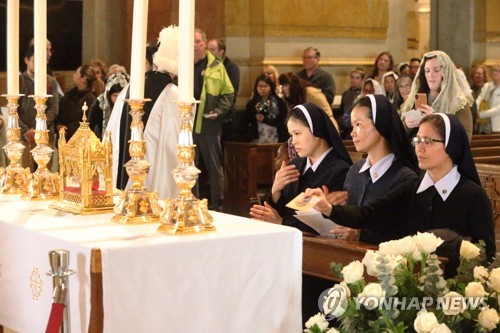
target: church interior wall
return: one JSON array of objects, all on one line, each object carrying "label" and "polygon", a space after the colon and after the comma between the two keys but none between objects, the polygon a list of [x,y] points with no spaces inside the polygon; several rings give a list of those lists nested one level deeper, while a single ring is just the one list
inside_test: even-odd
[{"label": "church interior wall", "polygon": [[[311,45],[321,50],[321,66],[333,75],[336,82],[336,93],[340,94],[349,87],[349,70],[361,65],[370,73],[375,57],[382,51],[390,51],[394,56],[396,64],[412,57],[419,57],[429,49],[430,21],[430,0],[351,0],[348,7],[343,0],[316,0],[308,2],[294,2],[283,0],[228,0],[222,1],[196,0],[196,26],[205,30],[208,37],[221,37],[227,41],[227,55],[239,64],[241,71],[240,91],[237,105],[243,108],[251,93],[255,77],[260,73],[263,64],[273,64],[282,72],[301,70],[302,63],[302,50]],[[108,64],[119,63],[130,69],[130,40],[132,25],[133,0],[89,0],[84,2],[82,60],[87,61],[93,58],[101,58]],[[485,21],[483,25],[475,23],[475,28],[483,38],[474,40],[476,62],[484,61],[490,65],[500,61],[500,24],[495,14],[500,10],[500,3],[493,0],[481,0],[474,6],[476,21]],[[178,23],[178,0],[149,0],[148,40],[154,43],[162,27]],[[72,88],[72,71],[57,71],[66,89]],[[6,91],[6,77],[4,71],[0,76],[0,91]]]}]

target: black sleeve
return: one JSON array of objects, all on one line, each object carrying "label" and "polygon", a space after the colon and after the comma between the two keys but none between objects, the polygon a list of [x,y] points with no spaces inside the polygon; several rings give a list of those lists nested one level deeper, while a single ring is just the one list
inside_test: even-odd
[{"label": "black sleeve", "polygon": [[329,218],[336,223],[352,228],[370,228],[373,224],[395,227],[399,227],[404,220],[412,194],[415,190],[414,182],[406,182],[388,192],[385,196],[380,198],[365,206],[334,206]]},{"label": "black sleeve", "polygon": [[476,243],[480,240],[485,240],[487,261],[491,261],[495,255],[496,251],[495,238],[495,234],[491,202],[482,188],[477,187],[475,193],[469,197],[474,199],[475,204],[471,205],[471,209],[469,219],[470,223],[468,225],[472,242]]},{"label": "black sleeve", "polygon": [[103,122],[103,111],[100,107],[99,104],[99,100],[96,99],[90,108],[88,117],[89,127],[93,130],[98,129],[98,132],[103,133],[104,129],[102,128]]}]

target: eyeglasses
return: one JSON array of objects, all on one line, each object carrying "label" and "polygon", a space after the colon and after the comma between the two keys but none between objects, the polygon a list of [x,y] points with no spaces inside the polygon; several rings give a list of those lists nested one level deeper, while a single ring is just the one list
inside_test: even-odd
[{"label": "eyeglasses", "polygon": [[422,138],[418,137],[414,137],[412,140],[412,145],[415,147],[420,143],[424,145],[424,147],[429,147],[435,142],[439,142],[444,143],[445,141],[443,140],[431,138],[423,137]]},{"label": "eyeglasses", "polygon": [[404,89],[411,88],[411,84],[406,84],[405,85],[401,85],[398,87]]}]

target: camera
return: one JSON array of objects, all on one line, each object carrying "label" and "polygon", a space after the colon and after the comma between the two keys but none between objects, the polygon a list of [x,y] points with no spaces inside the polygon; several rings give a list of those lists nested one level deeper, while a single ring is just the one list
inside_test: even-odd
[{"label": "camera", "polygon": [[268,114],[271,106],[271,104],[269,100],[262,102],[257,104],[256,107],[257,113],[259,113],[265,116]]}]

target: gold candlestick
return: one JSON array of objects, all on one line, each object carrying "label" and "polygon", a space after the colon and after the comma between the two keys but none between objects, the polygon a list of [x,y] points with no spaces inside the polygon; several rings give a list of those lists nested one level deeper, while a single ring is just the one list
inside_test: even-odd
[{"label": "gold candlestick", "polygon": [[180,193],[176,199],[165,199],[166,206],[164,212],[160,218],[162,223],[158,229],[158,232],[172,234],[186,234],[202,232],[211,232],[216,230],[212,223],[213,219],[208,212],[207,203],[207,199],[199,200],[192,194],[192,188],[196,183],[200,170],[194,166],[195,148],[192,139],[192,122],[194,118],[193,109],[194,103],[177,102],[179,108],[180,126],[179,142],[177,148],[177,157],[180,163],[172,172],[175,180],[180,189]]},{"label": "gold candlestick", "polygon": [[59,177],[58,173],[53,173],[47,169],[47,163],[49,163],[53,153],[53,149],[48,146],[49,140],[49,131],[47,128],[45,109],[47,108],[46,103],[47,99],[52,95],[40,96],[33,95],[28,97],[35,99],[35,108],[37,112],[36,119],[35,138],[36,147],[31,150],[34,159],[38,166],[31,180],[28,188],[28,192],[25,198],[30,200],[47,199],[51,199],[56,198],[59,194]]},{"label": "gold candlestick", "polygon": [[144,136],[142,117],[144,113],[143,108],[144,103],[150,101],[150,99],[128,99],[127,102],[131,107],[130,115],[132,116],[131,131],[131,138],[129,141],[129,151],[131,158],[124,166],[132,183],[131,188],[122,192],[119,202],[114,208],[116,214],[113,218],[113,221],[129,224],[139,224],[153,222],[157,222],[162,211],[162,209],[158,202],[158,198],[156,190],[149,193],[144,183],[148,173],[150,164],[144,157],[146,152]]},{"label": "gold candlestick", "polygon": [[6,130],[8,142],[3,148],[10,160],[10,165],[6,168],[0,168],[0,193],[13,194],[26,193],[31,179],[30,167],[23,169],[19,162],[22,156],[24,149],[24,145],[20,141],[20,134],[21,130],[19,126],[19,117],[17,111],[19,99],[22,95],[12,95],[6,94],[1,96],[4,97],[8,100],[7,106],[9,110],[9,116]]}]

